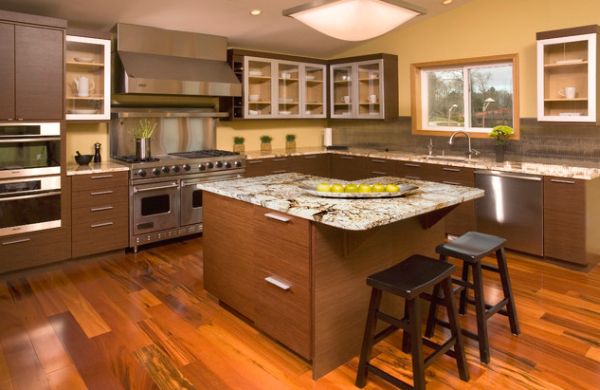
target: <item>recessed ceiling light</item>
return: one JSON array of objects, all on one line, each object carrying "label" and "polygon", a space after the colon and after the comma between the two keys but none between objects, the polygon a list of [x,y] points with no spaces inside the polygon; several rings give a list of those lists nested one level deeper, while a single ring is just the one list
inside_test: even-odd
[{"label": "recessed ceiling light", "polygon": [[448,5],[452,3],[454,1],[452,0],[444,0],[440,3],[442,3],[442,5]]},{"label": "recessed ceiling light", "polygon": [[259,9],[254,9],[250,11],[250,14],[253,16],[257,16],[261,15],[262,11]]}]

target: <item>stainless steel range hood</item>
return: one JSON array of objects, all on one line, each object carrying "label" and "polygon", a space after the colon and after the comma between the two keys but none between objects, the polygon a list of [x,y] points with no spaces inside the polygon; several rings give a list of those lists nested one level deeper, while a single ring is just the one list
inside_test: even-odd
[{"label": "stainless steel range hood", "polygon": [[113,55],[115,73],[113,79],[113,94],[131,94],[158,95],[209,96],[217,97],[230,96],[241,96],[241,84],[227,63],[227,38],[217,36],[195,33],[175,31],[127,24],[117,24],[113,31],[116,42],[113,47],[117,50]]}]

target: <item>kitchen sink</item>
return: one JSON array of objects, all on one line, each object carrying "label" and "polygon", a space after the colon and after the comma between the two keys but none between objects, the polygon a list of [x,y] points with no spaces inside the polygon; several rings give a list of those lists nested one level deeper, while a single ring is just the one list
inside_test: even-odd
[{"label": "kitchen sink", "polygon": [[474,162],[473,158],[470,161],[467,157],[455,156],[432,155],[431,155],[425,155],[422,157],[428,160],[437,161],[459,162]]}]

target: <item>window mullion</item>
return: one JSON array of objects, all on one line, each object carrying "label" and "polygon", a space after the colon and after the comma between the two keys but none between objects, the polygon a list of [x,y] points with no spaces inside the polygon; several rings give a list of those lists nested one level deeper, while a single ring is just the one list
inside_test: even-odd
[{"label": "window mullion", "polygon": [[465,130],[471,129],[471,92],[470,94],[471,88],[469,76],[469,68],[464,66],[463,71],[463,93],[464,115],[464,126]]}]

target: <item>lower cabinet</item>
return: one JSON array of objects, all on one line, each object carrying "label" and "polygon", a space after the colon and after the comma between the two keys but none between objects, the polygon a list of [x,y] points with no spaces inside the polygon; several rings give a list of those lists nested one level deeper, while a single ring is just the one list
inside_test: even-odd
[{"label": "lower cabinet", "polygon": [[0,238],[0,272],[6,272],[28,268],[59,261],[69,258],[68,234],[65,227],[22,234]]},{"label": "lower cabinet", "polygon": [[295,172],[323,177],[330,177],[330,158],[328,154],[311,154],[309,155],[297,156],[289,157],[289,169],[291,172]]},{"label": "lower cabinet", "polygon": [[332,154],[330,157],[330,176],[335,179],[344,180],[358,180],[367,177],[365,170],[365,162],[366,158],[358,156],[345,155],[341,154]]},{"label": "lower cabinet", "polygon": [[129,199],[128,172],[116,172],[114,173],[107,173],[83,175],[76,175],[72,177],[72,222],[71,226],[72,232],[72,257],[78,257],[126,248],[129,240],[128,216],[129,210]]}]

